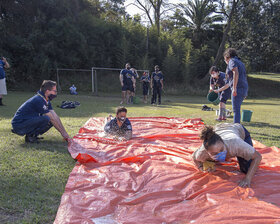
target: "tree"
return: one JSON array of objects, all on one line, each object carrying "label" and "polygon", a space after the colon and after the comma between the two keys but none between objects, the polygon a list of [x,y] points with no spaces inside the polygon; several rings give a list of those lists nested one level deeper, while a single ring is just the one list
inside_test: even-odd
[{"label": "tree", "polygon": [[236,47],[244,62],[246,62],[247,68],[252,71],[269,71],[280,72],[280,45],[279,41],[280,31],[280,23],[279,19],[280,15],[280,1],[268,1],[256,0],[252,1],[246,0],[240,0],[239,4],[232,22],[232,31],[229,40],[232,46]]},{"label": "tree", "polygon": [[220,15],[214,14],[216,10],[216,6],[213,1],[209,0],[188,0],[188,4],[180,4],[180,5],[183,10],[186,17],[187,26],[192,30],[193,34],[193,43],[195,48],[200,48],[203,44],[204,46],[205,35],[205,31],[209,30],[213,24],[217,22],[221,22],[223,18]]},{"label": "tree", "polygon": [[232,19],[235,11],[238,4],[239,0],[233,0],[231,3],[231,8],[229,14],[228,13],[225,7],[225,4],[223,0],[222,0],[219,2],[220,6],[220,12],[218,13],[221,13],[225,15],[227,19],[227,22],[224,29],[222,40],[221,42],[215,58],[213,65],[217,65],[218,64],[222,57],[225,46],[225,44],[228,38],[228,34],[230,31]]},{"label": "tree", "polygon": [[135,3],[132,4],[134,5],[145,13],[148,18],[149,21],[152,26],[156,26],[158,37],[160,34],[160,24],[162,16],[162,15],[168,11],[176,8],[176,6],[172,4],[169,4],[167,0],[135,0]]}]

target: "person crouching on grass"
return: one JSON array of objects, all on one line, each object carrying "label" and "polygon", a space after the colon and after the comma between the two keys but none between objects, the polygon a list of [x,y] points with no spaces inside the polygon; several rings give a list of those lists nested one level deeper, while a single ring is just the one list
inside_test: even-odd
[{"label": "person crouching on grass", "polygon": [[127,109],[124,107],[118,107],[116,113],[116,117],[112,119],[112,115],[108,115],[110,116],[108,117],[104,128],[105,133],[114,137],[120,140],[127,140],[131,139],[132,135],[132,127],[130,122],[128,118],[126,117],[127,113]]},{"label": "person crouching on grass", "polygon": [[[250,187],[251,182],[252,178],[256,172],[260,163],[262,158],[261,154],[254,149],[253,146],[250,134],[245,127],[237,123],[226,123],[222,124],[218,124],[214,128],[210,126],[205,126],[203,130],[201,131],[200,138],[203,142],[202,146],[195,151],[192,155],[194,163],[199,170],[203,170],[203,163],[210,161],[222,162],[233,157],[237,157],[238,163],[239,163],[240,171],[246,175],[244,179],[240,181],[239,186],[244,187]],[[215,171],[215,167],[207,169],[208,173],[209,172]]]},{"label": "person crouching on grass", "polygon": [[[209,71],[210,76],[210,88],[209,92],[211,92],[221,88],[227,83],[226,74],[222,72],[220,72],[218,68],[216,66],[212,66]],[[224,89],[226,90],[221,91],[219,98],[220,99],[219,108],[219,115],[218,119],[215,120],[220,121],[226,120],[226,104],[227,100],[231,97],[231,92],[230,88]]]},{"label": "person crouching on grass", "polygon": [[12,120],[12,132],[19,135],[24,136],[25,134],[25,141],[31,143],[38,143],[38,139],[41,139],[37,136],[43,134],[46,132],[53,126],[58,130],[64,139],[69,142],[70,138],[63,125],[59,117],[55,112],[52,107],[51,102],[57,95],[56,82],[49,80],[44,80],[37,94],[29,99],[19,107],[14,116]]}]

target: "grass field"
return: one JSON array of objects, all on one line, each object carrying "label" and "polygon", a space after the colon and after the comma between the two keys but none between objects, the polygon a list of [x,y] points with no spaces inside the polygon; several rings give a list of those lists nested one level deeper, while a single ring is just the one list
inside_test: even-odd
[{"label": "grass field", "polygon": [[[53,222],[69,175],[75,164],[75,162],[68,153],[66,143],[62,141],[62,137],[54,128],[45,134],[40,144],[26,144],[23,137],[12,134],[10,122],[16,109],[27,99],[33,95],[33,93],[21,92],[9,92],[9,95],[4,98],[4,102],[8,106],[0,107],[0,195],[0,223],[42,223],[44,224]],[[110,113],[114,114],[115,109],[120,101],[120,97],[98,97],[83,95],[76,96],[60,95],[53,101],[53,106],[57,113],[61,118],[70,136],[74,136],[88,119],[93,116],[105,116]],[[252,121],[243,123],[250,132],[253,138],[269,146],[275,146],[280,147],[280,95],[273,98],[252,98],[246,99],[242,106],[243,109],[248,109],[253,111]],[[202,118],[206,124],[215,124],[215,111],[202,111],[201,108],[203,104],[216,108],[208,103],[205,97],[184,96],[178,97],[163,96],[163,105],[159,107],[141,104],[127,106],[128,110],[128,116],[159,116],[193,118]],[[55,107],[63,100],[75,100],[80,102],[81,106],[72,110],[63,110]],[[228,122],[233,122],[231,117]]]}]

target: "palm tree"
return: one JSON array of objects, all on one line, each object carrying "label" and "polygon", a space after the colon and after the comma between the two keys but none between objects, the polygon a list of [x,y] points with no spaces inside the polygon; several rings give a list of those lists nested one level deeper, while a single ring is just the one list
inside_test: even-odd
[{"label": "palm tree", "polygon": [[205,38],[205,32],[211,29],[212,25],[223,20],[223,17],[219,15],[215,14],[216,7],[215,2],[215,0],[188,0],[188,4],[180,4],[183,10],[186,17],[187,24],[186,25],[192,30],[193,34],[193,43],[196,48],[199,48],[203,45],[204,41],[208,38]]}]

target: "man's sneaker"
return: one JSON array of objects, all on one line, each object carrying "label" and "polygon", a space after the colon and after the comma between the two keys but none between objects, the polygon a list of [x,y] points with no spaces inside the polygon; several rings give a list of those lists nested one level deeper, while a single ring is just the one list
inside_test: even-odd
[{"label": "man's sneaker", "polygon": [[39,143],[38,138],[37,136],[31,135],[26,135],[25,138],[25,142],[28,143]]},{"label": "man's sneaker", "polygon": [[222,118],[223,122],[224,121],[228,120],[226,118]]},{"label": "man's sneaker", "polygon": [[218,118],[218,119],[215,120],[218,121],[220,122],[224,120],[222,118]]}]

